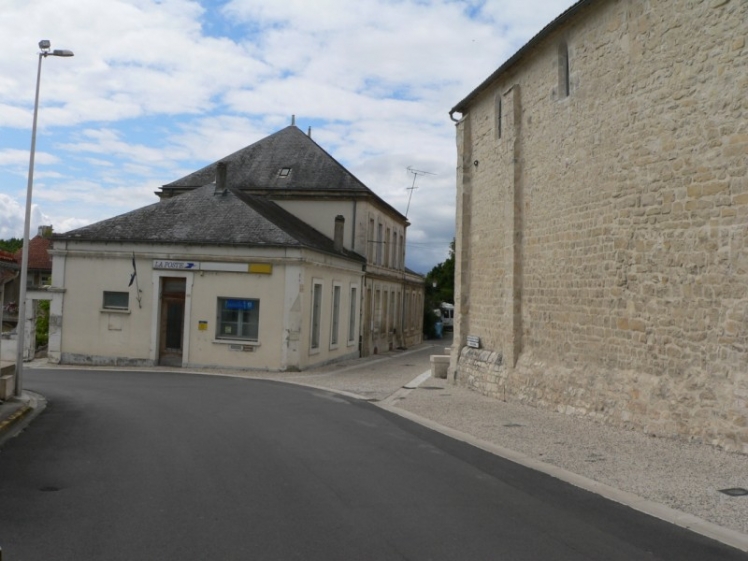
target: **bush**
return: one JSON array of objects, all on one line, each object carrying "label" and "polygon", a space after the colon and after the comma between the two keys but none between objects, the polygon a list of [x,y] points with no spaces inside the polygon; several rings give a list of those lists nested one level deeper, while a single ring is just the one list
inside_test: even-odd
[{"label": "bush", "polygon": [[37,308],[36,329],[36,347],[42,347],[47,345],[48,341],[49,325],[50,305],[50,301],[40,301]]},{"label": "bush", "polygon": [[428,307],[424,310],[423,327],[423,332],[425,337],[429,339],[434,339],[437,335],[435,326],[437,322],[440,318],[434,313],[433,308],[426,306]]}]

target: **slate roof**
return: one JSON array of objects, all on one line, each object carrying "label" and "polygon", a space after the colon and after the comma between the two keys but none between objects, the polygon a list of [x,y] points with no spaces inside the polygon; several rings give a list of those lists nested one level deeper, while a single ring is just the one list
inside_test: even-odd
[{"label": "slate roof", "polygon": [[157,203],[62,234],[53,234],[53,240],[163,244],[241,245],[251,247],[286,247],[307,248],[364,262],[365,258],[356,253],[344,249],[336,251],[332,240],[271,201],[232,189],[215,195],[215,184],[208,184],[174,198],[164,199]]},{"label": "slate roof", "polygon": [[[307,135],[293,124],[220,160],[228,165],[227,187],[236,189],[328,191],[340,191],[370,193],[368,188]],[[199,170],[164,186],[165,189],[176,187],[181,188],[197,187],[215,181],[217,161]],[[288,175],[284,177],[279,174],[283,168],[289,169]]]},{"label": "slate roof", "polygon": [[[219,161],[227,164],[228,171],[226,181],[227,187],[271,196],[292,193],[296,195],[342,195],[371,197],[402,219],[407,220],[405,216],[379,197],[311,138],[294,125],[290,125],[240,150],[180,179],[162,186],[162,192],[190,190],[214,181]],[[289,170],[287,175],[280,175],[283,169]]]}]

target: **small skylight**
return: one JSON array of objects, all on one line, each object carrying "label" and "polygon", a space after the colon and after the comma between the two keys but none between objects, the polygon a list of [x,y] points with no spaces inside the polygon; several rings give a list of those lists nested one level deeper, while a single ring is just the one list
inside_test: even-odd
[{"label": "small skylight", "polygon": [[279,173],[279,177],[288,177],[290,173],[291,169],[292,168],[281,168],[280,172]]}]

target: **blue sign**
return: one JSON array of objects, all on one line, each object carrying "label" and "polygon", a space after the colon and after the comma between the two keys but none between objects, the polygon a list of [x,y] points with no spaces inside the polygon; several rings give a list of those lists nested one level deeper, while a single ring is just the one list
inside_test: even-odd
[{"label": "blue sign", "polygon": [[224,305],[225,309],[232,310],[252,310],[254,307],[254,301],[248,300],[237,300],[229,299],[224,301]]}]

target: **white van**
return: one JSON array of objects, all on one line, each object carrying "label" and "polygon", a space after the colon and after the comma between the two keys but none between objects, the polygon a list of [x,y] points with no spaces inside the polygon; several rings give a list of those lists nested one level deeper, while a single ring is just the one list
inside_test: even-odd
[{"label": "white van", "polygon": [[452,330],[454,323],[454,305],[445,302],[441,302],[440,308],[443,326],[445,330]]}]

